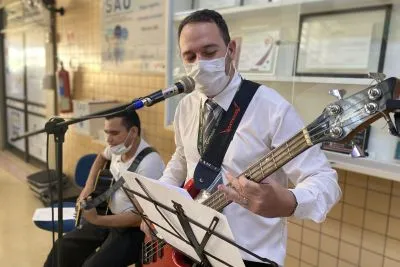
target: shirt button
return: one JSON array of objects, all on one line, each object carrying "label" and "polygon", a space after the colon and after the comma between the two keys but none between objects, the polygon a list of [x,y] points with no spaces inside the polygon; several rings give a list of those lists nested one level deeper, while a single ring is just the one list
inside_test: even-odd
[{"label": "shirt button", "polygon": [[199,181],[201,183],[205,182],[204,181],[203,178],[200,178]]}]

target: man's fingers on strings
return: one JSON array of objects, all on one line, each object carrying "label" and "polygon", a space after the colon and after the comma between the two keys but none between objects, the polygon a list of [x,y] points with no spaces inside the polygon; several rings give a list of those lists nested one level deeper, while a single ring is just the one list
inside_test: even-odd
[{"label": "man's fingers on strings", "polygon": [[247,206],[249,202],[248,198],[247,198],[243,189],[243,187],[240,182],[239,179],[235,178],[230,174],[228,173],[226,177],[229,182],[229,184],[225,185],[221,185],[217,188],[223,192],[224,192],[225,196],[227,199],[235,202],[243,206]]}]

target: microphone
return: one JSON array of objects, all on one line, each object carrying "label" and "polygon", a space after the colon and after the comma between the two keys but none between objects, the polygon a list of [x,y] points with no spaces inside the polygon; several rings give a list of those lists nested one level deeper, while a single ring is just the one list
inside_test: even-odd
[{"label": "microphone", "polygon": [[173,85],[165,89],[159,90],[147,96],[134,100],[132,104],[127,107],[127,110],[135,109],[134,110],[142,108],[144,106],[151,106],[168,98],[176,95],[182,93],[189,93],[193,91],[195,87],[195,83],[193,79],[188,76],[184,76],[177,82]]}]

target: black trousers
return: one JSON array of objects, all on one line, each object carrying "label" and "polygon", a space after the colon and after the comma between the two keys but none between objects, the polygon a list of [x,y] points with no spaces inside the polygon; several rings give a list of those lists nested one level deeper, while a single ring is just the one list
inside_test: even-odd
[{"label": "black trousers", "polygon": [[[125,267],[139,261],[142,243],[144,239],[144,233],[138,228],[102,228],[89,224],[85,224],[80,230],[76,229],[64,235],[62,243],[62,261],[63,267],[116,267]],[[53,267],[57,266],[57,253],[59,244],[58,239],[50,252],[46,261],[43,267]]]}]

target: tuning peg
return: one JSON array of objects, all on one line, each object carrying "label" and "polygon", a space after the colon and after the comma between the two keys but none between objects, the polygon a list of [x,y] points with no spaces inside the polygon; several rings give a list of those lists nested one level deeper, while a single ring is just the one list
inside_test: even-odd
[{"label": "tuning peg", "polygon": [[373,79],[378,83],[382,82],[386,77],[386,75],[382,73],[376,72],[369,72],[368,75],[369,78]]},{"label": "tuning peg", "polygon": [[351,141],[352,149],[351,153],[350,154],[352,158],[356,158],[365,157],[365,153],[364,152],[358,145],[353,142],[355,141]]},{"label": "tuning peg", "polygon": [[343,97],[346,93],[346,90],[342,89],[331,89],[330,91],[329,89],[329,94],[335,97],[339,100],[343,99]]}]

